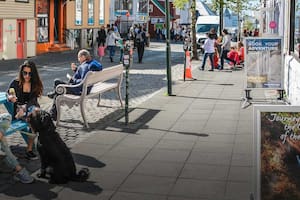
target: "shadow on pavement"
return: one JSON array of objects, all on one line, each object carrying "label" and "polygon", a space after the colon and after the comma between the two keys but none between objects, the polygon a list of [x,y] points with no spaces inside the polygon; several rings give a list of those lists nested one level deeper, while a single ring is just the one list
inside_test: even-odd
[{"label": "shadow on pavement", "polygon": [[[58,185],[50,184],[37,180],[34,183],[30,184],[24,184],[18,183],[3,192],[3,194],[4,194],[10,197],[20,198],[24,197],[24,199],[29,199],[28,197],[32,196],[37,199],[48,200],[55,199],[58,197],[57,192],[53,189]],[[64,188],[68,188],[74,191],[78,191],[84,193],[96,195],[100,194],[103,190],[101,187],[97,186],[95,182],[92,182],[89,181],[85,182],[70,182],[64,185],[63,184]]]},{"label": "shadow on pavement", "polygon": [[97,168],[101,168],[106,166],[106,164],[101,162],[101,161],[98,160],[93,157],[81,154],[76,153],[72,153],[75,163],[89,167]]}]

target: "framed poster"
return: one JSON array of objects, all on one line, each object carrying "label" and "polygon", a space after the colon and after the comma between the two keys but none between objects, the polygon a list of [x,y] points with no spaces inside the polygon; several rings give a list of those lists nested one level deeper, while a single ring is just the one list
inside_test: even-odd
[{"label": "framed poster", "polygon": [[265,38],[259,37],[249,37],[244,40],[245,48],[245,58],[246,88],[264,88],[279,89],[277,90],[283,89],[283,66],[282,43],[282,38],[278,37],[269,37]]},{"label": "framed poster", "polygon": [[254,147],[255,153],[254,166],[254,175],[255,179],[254,184],[254,192],[255,200],[295,200],[300,199],[300,130],[300,106],[276,105],[254,105]]}]

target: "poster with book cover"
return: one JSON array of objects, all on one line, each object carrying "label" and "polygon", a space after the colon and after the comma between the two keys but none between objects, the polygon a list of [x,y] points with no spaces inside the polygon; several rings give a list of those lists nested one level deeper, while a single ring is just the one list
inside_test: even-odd
[{"label": "poster with book cover", "polygon": [[246,84],[246,88],[249,89],[253,88],[254,89],[260,88],[281,89],[283,88],[283,66],[282,43],[282,38],[278,37],[248,37],[244,40],[245,46],[245,62]]},{"label": "poster with book cover", "polygon": [[254,166],[254,194],[255,200],[300,200],[300,116],[300,106],[278,105],[254,105],[254,147],[255,153]]}]

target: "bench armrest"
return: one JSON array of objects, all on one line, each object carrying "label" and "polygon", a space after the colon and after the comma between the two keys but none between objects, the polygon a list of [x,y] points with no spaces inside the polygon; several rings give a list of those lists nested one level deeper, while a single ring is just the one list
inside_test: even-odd
[{"label": "bench armrest", "polygon": [[67,88],[76,88],[81,86],[82,84],[83,86],[83,81],[80,83],[75,85],[67,84],[61,84],[57,85],[55,89],[56,93],[60,95],[62,94],[66,94],[67,90]]}]

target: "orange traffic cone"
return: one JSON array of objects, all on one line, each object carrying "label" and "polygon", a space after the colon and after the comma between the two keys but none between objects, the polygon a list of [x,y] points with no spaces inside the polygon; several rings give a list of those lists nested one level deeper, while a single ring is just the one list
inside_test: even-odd
[{"label": "orange traffic cone", "polygon": [[190,52],[188,51],[186,51],[186,66],[184,78],[185,80],[185,78],[194,79],[192,76],[191,69],[191,63]]}]

